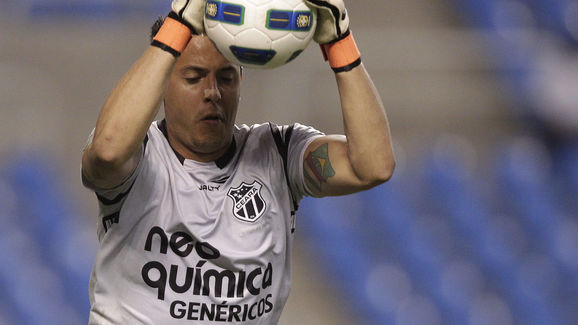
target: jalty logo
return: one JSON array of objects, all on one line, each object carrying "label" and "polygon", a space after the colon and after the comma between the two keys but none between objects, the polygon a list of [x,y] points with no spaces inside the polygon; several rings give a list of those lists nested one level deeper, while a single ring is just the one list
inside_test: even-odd
[{"label": "jalty logo", "polygon": [[262,197],[260,191],[263,185],[256,181],[250,184],[243,182],[238,187],[229,189],[228,196],[234,201],[233,210],[234,215],[240,220],[248,222],[254,222],[262,216],[265,210],[266,206],[265,202]]}]

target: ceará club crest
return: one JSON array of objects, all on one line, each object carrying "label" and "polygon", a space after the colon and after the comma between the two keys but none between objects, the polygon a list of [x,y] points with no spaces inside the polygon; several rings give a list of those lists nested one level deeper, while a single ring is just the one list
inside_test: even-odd
[{"label": "cear\u00e1 club crest", "polygon": [[246,222],[254,222],[262,216],[266,208],[266,204],[261,195],[261,189],[263,185],[256,181],[254,181],[250,184],[243,182],[237,187],[230,188],[227,194],[233,201],[233,214],[239,219]]}]

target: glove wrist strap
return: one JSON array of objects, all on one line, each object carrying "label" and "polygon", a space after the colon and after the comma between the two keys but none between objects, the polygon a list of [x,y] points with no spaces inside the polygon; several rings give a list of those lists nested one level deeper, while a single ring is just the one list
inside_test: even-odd
[{"label": "glove wrist strap", "polygon": [[350,31],[348,31],[343,37],[336,41],[331,43],[320,45],[325,59],[330,65],[334,72],[344,72],[349,71],[361,64],[360,52]]},{"label": "glove wrist strap", "polygon": [[185,49],[192,36],[191,31],[188,26],[185,25],[171,17],[166,17],[164,22],[150,45],[158,47],[172,54],[173,56],[178,57]]}]

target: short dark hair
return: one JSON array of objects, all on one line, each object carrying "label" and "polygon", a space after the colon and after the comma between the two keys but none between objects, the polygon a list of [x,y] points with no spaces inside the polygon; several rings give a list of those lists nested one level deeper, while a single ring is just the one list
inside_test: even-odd
[{"label": "short dark hair", "polygon": [[150,41],[152,42],[152,41],[160,29],[164,22],[165,18],[166,17],[160,16],[156,19],[156,20],[151,27]]}]

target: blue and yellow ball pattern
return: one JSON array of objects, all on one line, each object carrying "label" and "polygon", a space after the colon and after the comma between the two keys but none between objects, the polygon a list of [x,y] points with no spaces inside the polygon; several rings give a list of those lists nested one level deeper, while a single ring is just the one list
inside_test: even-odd
[{"label": "blue and yellow ball pattern", "polygon": [[295,59],[308,45],[313,37],[316,25],[316,13],[307,6],[303,0],[208,0],[205,7],[205,26],[206,32],[222,54],[230,61],[249,68],[273,68],[281,66]]}]

